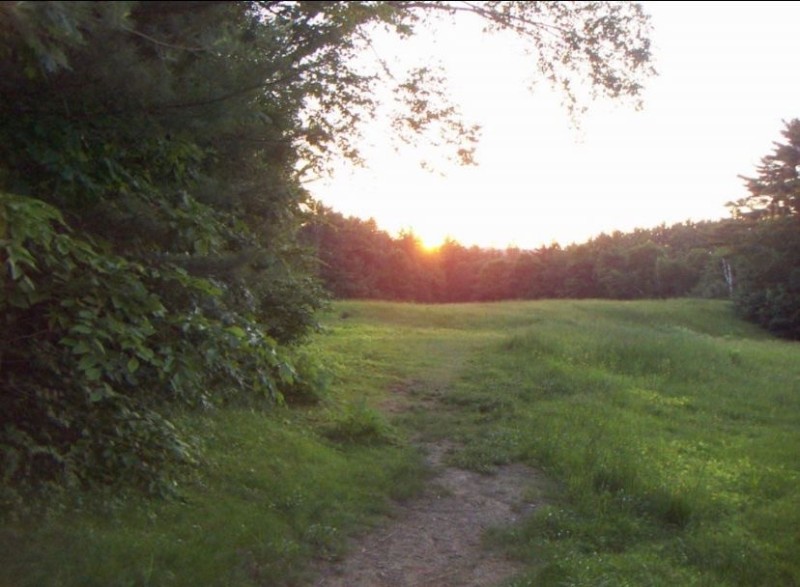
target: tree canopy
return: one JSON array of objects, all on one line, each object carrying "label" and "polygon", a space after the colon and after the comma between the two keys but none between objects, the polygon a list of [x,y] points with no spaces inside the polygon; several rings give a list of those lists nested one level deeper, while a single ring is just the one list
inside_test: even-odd
[{"label": "tree canopy", "polygon": [[304,170],[321,169],[334,157],[357,158],[358,131],[379,105],[376,88],[388,83],[402,105],[395,122],[401,138],[440,132],[468,162],[475,134],[448,99],[442,77],[423,67],[397,78],[386,62],[367,72],[355,60],[370,44],[370,33],[380,26],[405,39],[430,19],[469,16],[482,19],[488,31],[508,31],[530,42],[532,67],[562,91],[568,109],[579,110],[591,95],[638,98],[644,79],[651,73],[647,18],[636,3],[468,2],[211,2],[7,2],[0,5],[0,286],[0,383],[5,401],[0,421],[0,471],[6,487],[45,482],[83,484],[130,481],[151,489],[162,487],[164,463],[197,456],[167,415],[178,406],[209,408],[228,401],[288,401],[303,377],[292,361],[293,350],[310,330],[324,295],[309,271],[311,260],[295,238],[312,202],[300,183]]}]

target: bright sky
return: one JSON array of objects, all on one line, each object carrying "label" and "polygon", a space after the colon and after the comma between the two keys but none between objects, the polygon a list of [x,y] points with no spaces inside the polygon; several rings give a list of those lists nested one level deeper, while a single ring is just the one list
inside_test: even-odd
[{"label": "bright sky", "polygon": [[798,74],[800,2],[645,2],[652,19],[658,76],[649,81],[644,110],[607,103],[594,104],[578,132],[545,82],[528,91],[531,69],[512,39],[482,35],[475,23],[442,26],[436,35],[422,35],[401,45],[402,59],[437,55],[450,77],[454,101],[459,104],[466,119],[483,127],[476,168],[441,164],[436,174],[422,169],[418,163],[425,153],[411,146],[396,153],[385,139],[386,128],[377,126],[369,131],[364,150],[368,168],[341,165],[330,180],[319,180],[307,186],[315,197],[342,214],[376,219],[380,227],[393,233],[409,228],[429,245],[439,244],[447,235],[467,245],[534,248],[543,244],[581,242],[599,233],[728,216],[724,203],[747,195],[738,174],[752,175],[761,158],[770,152],[786,121],[800,116],[800,78]]}]

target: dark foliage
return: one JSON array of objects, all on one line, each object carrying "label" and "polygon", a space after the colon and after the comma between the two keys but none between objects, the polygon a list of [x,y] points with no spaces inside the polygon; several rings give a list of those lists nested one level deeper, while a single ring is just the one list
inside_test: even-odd
[{"label": "dark foliage", "polygon": [[303,269],[307,263],[293,243],[305,196],[293,174],[296,153],[288,147],[303,93],[291,84],[278,88],[269,100],[256,89],[317,47],[294,47],[295,55],[274,41],[275,31],[244,3],[75,3],[13,3],[3,6],[2,77],[0,87],[0,258],[6,270],[2,273],[0,373],[4,409],[0,418],[0,471],[7,486],[128,482],[156,491],[167,486],[165,463],[192,460],[190,446],[169,420],[169,406],[208,407],[249,397],[276,402],[297,377],[288,348],[311,328],[321,293]]},{"label": "dark foliage", "polygon": [[742,314],[778,335],[800,340],[800,120],[795,119],[786,123],[782,134],[786,142],[776,142],[773,153],[763,158],[756,178],[744,178],[751,195],[746,198],[729,204],[746,230],[734,246],[736,262],[736,306]]}]

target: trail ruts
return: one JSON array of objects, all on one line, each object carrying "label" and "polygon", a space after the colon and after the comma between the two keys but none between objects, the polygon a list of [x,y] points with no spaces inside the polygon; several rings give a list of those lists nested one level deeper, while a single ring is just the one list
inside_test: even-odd
[{"label": "trail ruts", "polygon": [[428,460],[435,473],[420,498],[396,505],[392,518],[381,527],[357,539],[350,544],[349,553],[343,560],[323,566],[313,587],[488,587],[496,585],[523,569],[522,565],[487,547],[483,540],[483,533],[490,528],[512,524],[535,509],[540,504],[525,500],[525,491],[539,481],[535,471],[523,465],[515,464],[498,467],[493,474],[485,475],[443,465],[444,456],[451,447],[445,442],[423,444]]}]

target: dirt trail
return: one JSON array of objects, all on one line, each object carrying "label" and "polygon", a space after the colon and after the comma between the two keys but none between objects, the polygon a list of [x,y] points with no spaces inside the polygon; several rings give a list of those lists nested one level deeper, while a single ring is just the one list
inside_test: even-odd
[{"label": "dirt trail", "polygon": [[522,465],[500,466],[492,476],[443,466],[443,458],[449,448],[444,444],[424,445],[430,463],[437,471],[423,495],[413,501],[398,505],[395,516],[382,527],[351,544],[350,556],[323,569],[314,587],[487,587],[496,585],[521,570],[521,566],[498,553],[486,549],[482,542],[482,535],[487,528],[508,525],[536,509],[538,503],[525,501],[526,490],[537,483],[536,471]]}]

